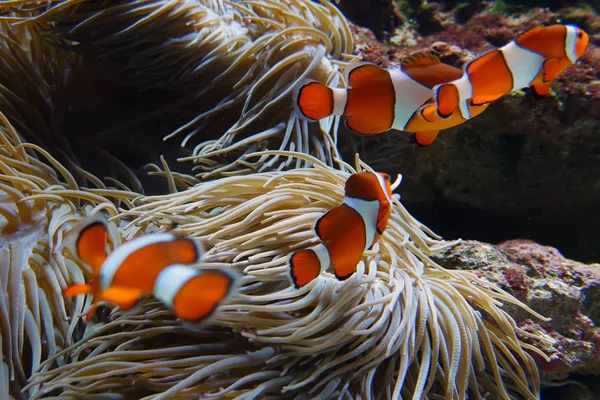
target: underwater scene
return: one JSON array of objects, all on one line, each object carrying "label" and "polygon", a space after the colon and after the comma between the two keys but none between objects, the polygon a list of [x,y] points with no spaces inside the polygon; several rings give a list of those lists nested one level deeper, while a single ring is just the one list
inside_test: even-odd
[{"label": "underwater scene", "polygon": [[259,399],[600,400],[600,27],[597,0],[205,0],[1,0],[0,4],[0,400],[51,399]]}]

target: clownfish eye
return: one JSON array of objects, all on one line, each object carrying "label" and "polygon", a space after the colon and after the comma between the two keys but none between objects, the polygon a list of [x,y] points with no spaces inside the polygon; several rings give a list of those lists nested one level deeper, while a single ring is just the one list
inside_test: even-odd
[{"label": "clownfish eye", "polygon": [[583,37],[583,32],[580,30],[578,30],[577,34],[577,38],[580,39],[584,38]]}]

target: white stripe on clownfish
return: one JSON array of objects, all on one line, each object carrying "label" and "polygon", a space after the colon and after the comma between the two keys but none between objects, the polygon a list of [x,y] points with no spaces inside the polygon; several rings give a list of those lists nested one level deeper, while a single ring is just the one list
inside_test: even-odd
[{"label": "white stripe on clownfish", "polygon": [[431,89],[416,81],[399,67],[388,70],[392,80],[395,96],[394,121],[392,125],[392,129],[403,131],[417,109],[432,97],[432,93]]},{"label": "white stripe on clownfish", "polygon": [[374,241],[376,232],[376,223],[380,206],[380,202],[376,200],[371,200],[371,201],[350,197],[345,197],[342,203],[347,205],[359,214],[365,226],[365,243],[363,251],[369,249],[372,245]]}]

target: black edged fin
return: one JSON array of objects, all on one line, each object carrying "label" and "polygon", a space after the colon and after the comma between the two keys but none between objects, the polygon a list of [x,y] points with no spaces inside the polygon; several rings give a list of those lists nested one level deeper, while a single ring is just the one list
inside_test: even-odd
[{"label": "black edged fin", "polygon": [[436,56],[429,53],[420,52],[412,55],[406,58],[402,61],[401,66],[402,70],[408,70],[414,68],[422,67],[432,65],[439,64],[441,63],[440,59]]},{"label": "black edged fin", "polygon": [[540,26],[536,26],[536,27],[530,29],[524,32],[518,36],[517,37],[515,40],[516,41],[520,41],[525,40],[530,36],[538,33],[544,28]]},{"label": "black edged fin", "polygon": [[388,72],[387,70],[375,64],[365,62],[361,62],[353,66],[348,70],[347,75],[348,85],[354,89],[362,86],[369,85],[383,78],[387,78]]}]

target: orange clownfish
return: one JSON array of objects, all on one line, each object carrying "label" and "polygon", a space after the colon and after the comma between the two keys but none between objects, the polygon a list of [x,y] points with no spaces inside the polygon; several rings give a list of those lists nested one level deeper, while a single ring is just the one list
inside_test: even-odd
[{"label": "orange clownfish", "polygon": [[[462,70],[440,62],[439,58],[431,54],[417,53],[403,61],[400,67],[385,69],[373,64],[362,62],[348,68],[346,72],[349,89],[328,87],[315,81],[310,81],[301,85],[295,96],[295,106],[305,118],[318,120],[334,115],[348,116],[346,123],[349,129],[360,134],[380,134],[392,129],[408,132],[415,132],[414,138],[417,144],[424,146],[432,144],[441,129],[448,129],[466,121],[458,112],[447,118],[440,118],[432,114],[426,118],[421,114],[422,105],[432,101],[433,93],[432,88],[441,83],[450,82],[462,77]],[[472,116],[478,115],[485,110],[486,106],[472,108]]]},{"label": "orange clownfish", "polygon": [[337,279],[345,280],[354,273],[364,251],[371,248],[377,241],[386,228],[391,211],[390,205],[392,193],[389,175],[383,173],[361,172],[350,176],[345,185],[345,196],[342,204],[332,209],[322,216],[316,223],[314,229],[322,242],[316,246],[292,254],[289,261],[291,280],[296,288],[300,288],[315,279],[322,272],[333,266]]},{"label": "orange clownfish", "polygon": [[125,310],[133,307],[142,296],[153,295],[174,311],[176,315],[186,321],[199,322],[212,314],[216,308],[232,291],[236,277],[235,273],[218,270],[204,270],[192,268],[188,265],[198,262],[203,253],[201,245],[193,239],[180,237],[170,233],[156,233],[144,235],[124,243],[117,247],[109,256],[106,250],[108,238],[108,225],[105,219],[95,218],[84,222],[80,227],[75,244],[75,252],[82,261],[92,267],[92,278],[88,284],[75,284],[70,286],[62,293],[66,296],[73,296],[90,293],[94,294],[94,301],[86,317],[88,323],[97,308],[97,302],[103,300],[115,303]]},{"label": "orange clownfish", "polygon": [[457,108],[465,119],[471,118],[470,107],[487,104],[515,90],[531,87],[537,95],[543,96],[549,93],[552,80],[583,55],[587,47],[589,39],[584,31],[573,25],[555,25],[547,27],[537,27],[527,31],[503,47],[490,51],[467,63],[464,68],[464,73],[459,79],[438,85],[433,88],[436,107],[430,107],[422,112],[427,118],[436,111],[439,117],[453,116]]}]

